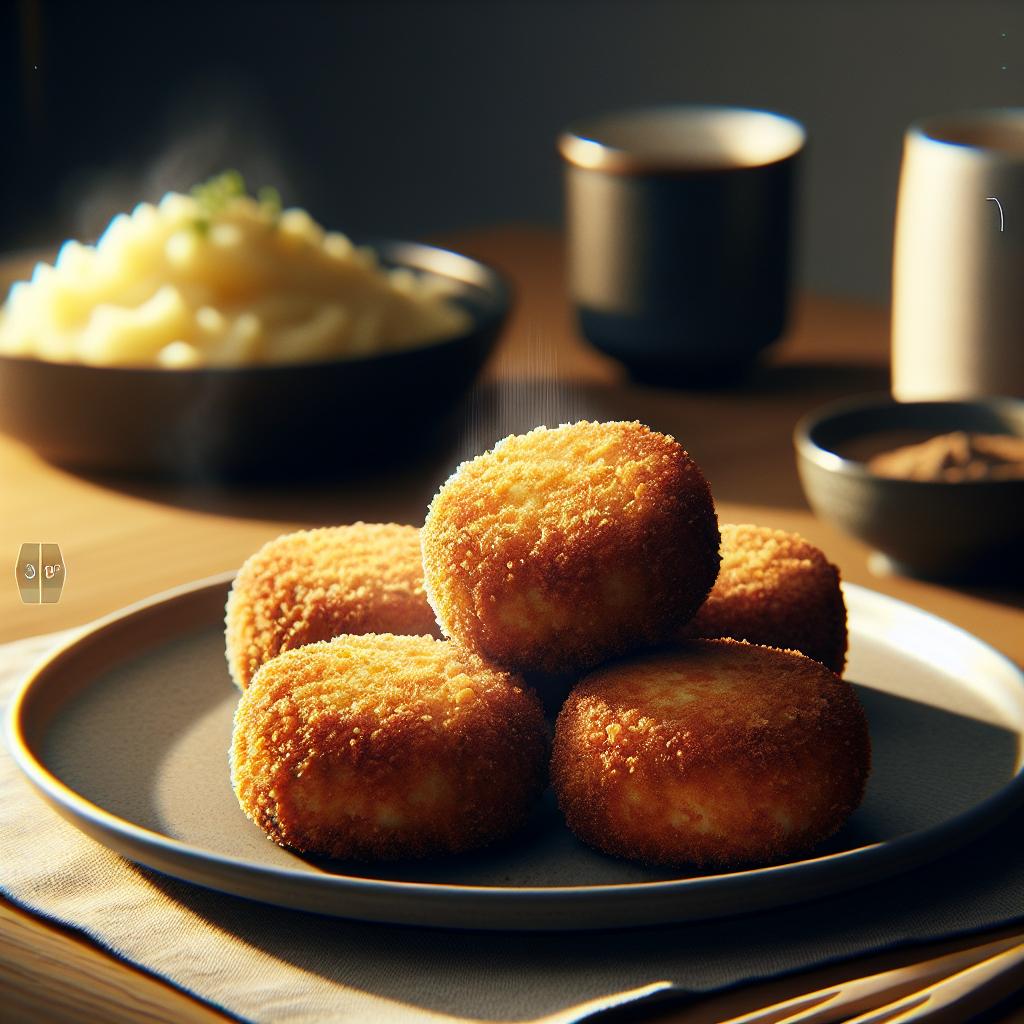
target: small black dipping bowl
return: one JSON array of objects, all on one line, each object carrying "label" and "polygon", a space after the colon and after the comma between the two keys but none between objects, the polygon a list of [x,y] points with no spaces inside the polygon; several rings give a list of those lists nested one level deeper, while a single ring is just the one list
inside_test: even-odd
[{"label": "small black dipping bowl", "polygon": [[477,261],[447,250],[411,242],[385,242],[374,246],[383,265],[441,277],[451,284],[452,299],[469,311],[473,321],[465,333],[409,349],[372,356],[311,363],[184,369],[102,367],[0,355],[0,429],[32,446],[44,459],[76,469],[124,474],[212,480],[320,475],[379,462],[395,463],[429,443],[450,418],[494,346],[511,300],[508,286],[495,270]]},{"label": "small black dipping bowl", "polygon": [[805,493],[815,513],[876,548],[888,561],[887,568],[925,578],[955,580],[986,580],[1018,573],[1024,565],[1024,479],[934,482],[897,479],[875,475],[865,464],[874,454],[954,431],[1007,434],[1024,437],[1024,400],[1010,398],[900,403],[886,396],[872,396],[832,404],[803,417],[794,431],[798,470]]}]

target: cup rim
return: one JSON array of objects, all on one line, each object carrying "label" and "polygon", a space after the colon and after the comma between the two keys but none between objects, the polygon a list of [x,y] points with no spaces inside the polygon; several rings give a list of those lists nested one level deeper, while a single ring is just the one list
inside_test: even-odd
[{"label": "cup rim", "polygon": [[[1024,163],[1024,106],[1001,106],[1002,107],[967,108],[928,115],[916,119],[907,126],[906,134],[907,140],[921,141],[958,152],[984,154],[990,158],[997,158]],[[998,128],[1015,121],[1020,129],[1022,144],[1017,148],[1009,148],[984,144],[980,139],[971,137],[972,131]]]},{"label": "cup rim", "polygon": [[[722,104],[692,104],[670,103],[614,110],[572,121],[558,136],[557,147],[566,163],[578,168],[625,175],[665,173],[687,175],[765,167],[791,160],[803,149],[807,139],[807,131],[803,124],[789,115],[759,108]],[[757,122],[779,130],[780,138],[775,155],[743,159],[723,153],[716,158],[687,156],[665,152],[631,150],[599,137],[612,122],[633,121],[643,118],[677,119],[689,123],[716,117]]]}]

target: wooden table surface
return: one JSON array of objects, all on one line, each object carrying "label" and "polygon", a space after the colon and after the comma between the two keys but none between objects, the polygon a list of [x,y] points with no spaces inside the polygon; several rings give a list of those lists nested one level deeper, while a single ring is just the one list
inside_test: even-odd
[{"label": "wooden table surface", "polygon": [[[171,586],[235,567],[264,541],[293,528],[366,519],[421,523],[428,499],[457,461],[487,447],[505,431],[572,419],[637,418],[680,439],[702,466],[710,482],[722,522],[748,521],[800,532],[828,554],[846,578],[927,609],[970,631],[1024,665],[1024,590],[1017,588],[954,588],[893,576],[872,575],[866,547],[810,514],[799,487],[790,437],[799,416],[831,398],[888,388],[888,312],[878,307],[810,296],[798,300],[791,330],[747,380],[730,390],[690,392],[635,386],[617,364],[589,349],[576,335],[566,301],[561,239],[553,232],[523,226],[470,232],[446,241],[495,264],[510,276],[518,299],[507,329],[466,410],[462,433],[443,450],[398,473],[300,486],[199,487],[83,476],[48,465],[23,446],[0,435],[0,549],[10,563],[0,593],[0,642],[82,623]],[[0,1021],[224,1021],[221,1014],[0,899]],[[660,1019],[682,1022],[708,1021],[837,979],[923,958],[925,953],[963,946],[962,941],[891,954],[736,993]],[[25,541],[58,542],[66,559],[67,581],[59,604],[22,605],[12,574],[19,549]],[[998,1020],[1024,1022],[1024,1011],[1009,1008]]]}]

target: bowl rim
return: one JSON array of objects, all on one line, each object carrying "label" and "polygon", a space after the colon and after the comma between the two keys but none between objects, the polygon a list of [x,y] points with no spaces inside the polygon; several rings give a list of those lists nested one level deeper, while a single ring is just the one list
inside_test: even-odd
[{"label": "bowl rim", "polygon": [[[214,379],[240,375],[258,376],[286,372],[322,372],[352,365],[366,366],[375,363],[385,364],[406,358],[412,354],[438,350],[460,344],[480,332],[500,327],[509,312],[514,296],[514,290],[507,276],[489,263],[448,248],[418,241],[395,239],[379,239],[360,243],[373,248],[383,263],[433,275],[443,279],[458,281],[487,295],[493,302],[493,307],[481,312],[470,310],[472,321],[467,329],[457,334],[407,348],[340,358],[292,362],[170,368],[147,364],[106,366],[78,361],[50,360],[37,357],[0,353],[0,363],[53,367],[84,372],[173,375],[184,380]],[[421,264],[440,256],[464,264],[469,274],[463,278],[429,269]]]},{"label": "bowl rim", "polygon": [[883,476],[870,470],[865,462],[842,455],[818,443],[813,433],[829,421],[855,413],[902,407],[914,408],[927,407],[962,407],[971,405],[994,408],[1018,408],[1024,415],[1024,399],[1011,396],[985,396],[974,399],[943,399],[902,402],[884,391],[835,400],[801,415],[793,430],[793,444],[799,457],[827,472],[865,481],[883,482],[891,487],[924,488],[962,491],[965,485],[975,488],[995,489],[1024,486],[1024,478],[995,480],[989,479],[958,481],[935,481]]}]

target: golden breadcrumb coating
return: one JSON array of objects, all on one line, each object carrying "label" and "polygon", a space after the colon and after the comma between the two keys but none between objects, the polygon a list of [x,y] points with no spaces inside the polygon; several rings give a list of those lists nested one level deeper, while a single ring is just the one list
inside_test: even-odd
[{"label": "golden breadcrumb coating", "polygon": [[288,533],[267,543],[244,563],[234,582],[226,609],[226,650],[229,668],[236,684],[245,689],[258,667],[281,652],[346,633],[388,632],[407,635],[441,634],[425,596],[418,528],[406,525],[360,523]]},{"label": "golden breadcrumb coating", "polygon": [[610,854],[653,864],[713,867],[766,864],[796,855],[835,833],[860,803],[870,767],[870,744],[865,716],[853,688],[814,660],[798,654],[725,639],[689,641],[676,648],[615,663],[586,676],[571,693],[557,721],[551,769],[552,784],[569,827],[581,840]]},{"label": "golden breadcrumb coating", "polygon": [[711,494],[701,471],[676,440],[635,422],[583,422],[551,429],[541,426],[524,435],[506,437],[491,451],[461,465],[433,499],[422,533],[425,585],[443,631],[503,667],[553,675],[588,669],[611,656],[665,640],[691,617],[712,586],[717,572],[719,536]]},{"label": "golden breadcrumb coating", "polygon": [[840,574],[819,549],[798,535],[749,524],[721,525],[721,568],[712,592],[691,621],[682,629],[681,637],[728,637],[805,653],[840,675],[844,669],[848,644],[846,607],[840,587]]},{"label": "golden breadcrumb coating", "polygon": [[548,731],[538,699],[516,676],[497,670],[457,645],[431,638],[371,634],[339,637],[285,653],[265,664],[256,674],[236,709],[231,757],[231,781],[243,811],[276,842],[304,852],[357,860],[388,860],[472,850],[507,836],[520,827],[545,784]]}]

